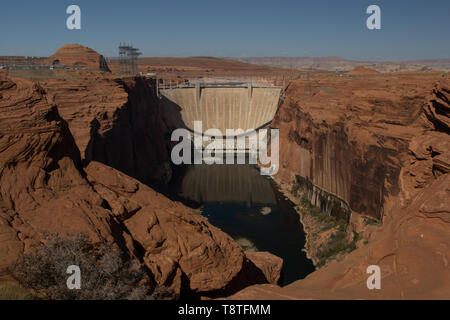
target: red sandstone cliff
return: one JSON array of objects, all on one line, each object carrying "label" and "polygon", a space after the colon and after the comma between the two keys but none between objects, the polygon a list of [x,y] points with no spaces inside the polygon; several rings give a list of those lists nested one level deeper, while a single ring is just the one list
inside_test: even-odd
[{"label": "red sandstone cliff", "polygon": [[[231,297],[242,299],[295,299],[318,298],[334,299],[341,298],[388,299],[395,298],[418,299],[450,299],[450,276],[449,269],[450,249],[450,162],[449,112],[450,82],[439,75],[412,75],[391,75],[353,79],[344,77],[315,79],[312,97],[308,95],[306,84],[300,80],[292,82],[287,91],[287,98],[280,107],[273,124],[280,129],[280,171],[276,178],[280,183],[289,184],[297,173],[308,178],[317,186],[344,199],[349,205],[353,213],[350,225],[366,236],[367,243],[358,242],[358,247],[341,261],[333,261],[308,276],[283,288],[267,285],[250,287]],[[380,265],[382,290],[368,290],[366,285],[368,265]],[[382,219],[384,223],[379,227],[358,225],[360,214]]]},{"label": "red sandstone cliff", "polygon": [[345,200],[353,211],[380,219],[389,212],[390,208],[386,203],[387,198],[397,196],[401,190],[399,184],[400,171],[408,157],[408,147],[411,140],[415,137],[432,130],[432,126],[425,116],[424,110],[435,99],[429,95],[435,90],[446,90],[433,88],[438,77],[414,77],[400,76],[372,77],[355,79],[334,77],[313,80],[315,88],[312,97],[308,95],[304,81],[300,80],[292,82],[287,90],[287,98],[279,109],[272,126],[280,128],[280,171],[276,178],[281,181],[291,182],[296,174],[307,177],[317,186]]}]

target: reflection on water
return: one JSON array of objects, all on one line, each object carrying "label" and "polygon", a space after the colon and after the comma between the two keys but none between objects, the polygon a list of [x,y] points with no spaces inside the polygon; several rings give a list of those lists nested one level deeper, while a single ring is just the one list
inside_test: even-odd
[{"label": "reflection on water", "polygon": [[214,202],[229,203],[246,203],[249,207],[253,204],[265,204],[276,205],[275,197],[269,180],[262,178],[257,168],[250,165],[243,165],[239,164],[231,165],[204,165],[193,165],[188,167],[181,183],[181,196],[188,199],[201,203],[210,203]]},{"label": "reflection on water", "polygon": [[255,166],[246,164],[242,165],[209,165],[204,164],[187,166],[183,174],[174,187],[178,195],[185,199],[201,205],[201,212],[214,225],[218,227],[238,241],[245,251],[268,251],[284,259],[284,285],[302,278],[314,270],[313,265],[302,250],[305,240],[304,231],[292,203],[279,192],[273,182],[265,176],[260,175],[259,170]]}]

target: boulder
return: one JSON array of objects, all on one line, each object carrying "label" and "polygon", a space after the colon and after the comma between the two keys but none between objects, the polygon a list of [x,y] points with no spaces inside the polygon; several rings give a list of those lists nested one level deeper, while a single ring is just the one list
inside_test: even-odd
[{"label": "boulder", "polygon": [[264,276],[263,283],[277,284],[281,284],[282,276],[283,263],[283,259],[268,252],[246,252],[246,256]]}]

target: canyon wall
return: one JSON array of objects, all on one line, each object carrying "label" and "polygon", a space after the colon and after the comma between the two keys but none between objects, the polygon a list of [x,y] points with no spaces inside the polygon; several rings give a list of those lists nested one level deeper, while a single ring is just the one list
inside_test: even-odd
[{"label": "canyon wall", "polygon": [[399,176],[403,161],[407,158],[409,140],[428,127],[420,113],[434,82],[430,78],[420,84],[402,77],[398,85],[386,85],[389,81],[394,82],[398,79],[379,79],[375,76],[364,79],[341,78],[317,79],[314,95],[309,97],[302,81],[292,82],[287,91],[287,97],[274,119],[272,126],[280,129],[280,171],[276,179],[286,182],[292,182],[296,174],[306,178],[319,188],[344,200],[353,211],[382,220],[386,208],[385,203],[386,199],[399,193]]},{"label": "canyon wall", "polygon": [[155,88],[155,80],[140,78],[127,78],[121,79],[107,78],[97,73],[75,72],[70,79],[53,79],[39,82],[45,89],[51,103],[56,104],[61,115],[67,122],[81,153],[83,163],[88,163],[93,160],[103,163],[129,175],[146,184],[163,183],[171,178],[170,159],[166,143],[169,132],[162,115],[162,108],[156,95]]},{"label": "canyon wall", "polygon": [[[280,128],[280,171],[275,178],[282,184],[290,184],[297,175],[347,202],[352,211],[351,228],[367,236],[365,241],[357,241],[357,248],[343,258],[332,261],[303,279],[282,288],[271,285],[252,286],[231,297],[237,299],[450,299],[450,275],[449,271],[450,247],[450,134],[449,126],[450,104],[450,81],[439,74],[403,74],[399,73],[352,78],[331,76],[314,79],[312,94],[308,94],[308,84],[301,80],[294,81],[288,88],[286,101],[279,108],[272,126]],[[369,265],[379,265],[381,273],[381,290],[369,290],[366,283],[369,276],[366,271]],[[382,224],[361,224],[361,215],[382,219]]]}]

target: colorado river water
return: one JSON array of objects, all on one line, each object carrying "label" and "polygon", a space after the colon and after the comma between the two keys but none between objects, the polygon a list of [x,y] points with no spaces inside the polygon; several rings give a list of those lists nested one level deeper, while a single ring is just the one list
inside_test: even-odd
[{"label": "colorado river water", "polygon": [[291,201],[285,198],[278,190],[275,183],[265,176],[260,175],[258,168],[250,164],[234,165],[209,165],[204,164],[186,166],[183,171],[177,175],[177,180],[172,183],[171,189],[180,197],[193,206],[200,207],[201,212],[211,223],[237,240],[246,251],[268,251],[284,259],[284,275],[282,284],[285,285],[303,278],[314,270],[314,266],[303,251],[305,241],[305,237],[302,225]]}]

